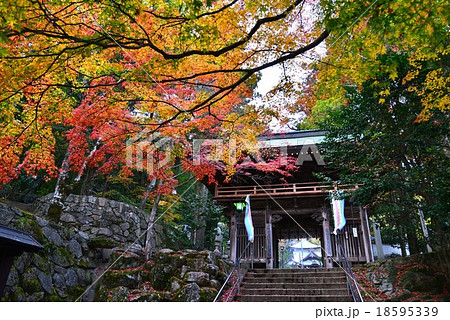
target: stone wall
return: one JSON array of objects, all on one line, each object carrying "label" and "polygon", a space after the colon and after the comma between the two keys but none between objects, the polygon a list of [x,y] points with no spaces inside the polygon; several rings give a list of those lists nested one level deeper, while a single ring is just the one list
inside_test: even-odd
[{"label": "stone wall", "polygon": [[[140,254],[143,248],[148,220],[147,214],[133,206],[116,201],[88,196],[69,195],[65,200],[62,208],[58,211],[50,210],[52,194],[36,200],[33,213],[26,212],[10,206],[0,203],[0,225],[6,226],[21,230],[29,233],[44,246],[43,250],[35,254],[24,253],[20,257],[16,258],[8,279],[4,300],[9,301],[73,301],[78,298],[93,281],[107,266],[109,257],[113,250],[127,249],[131,252]],[[83,296],[82,300],[92,301],[94,297],[94,287]],[[157,232],[162,233],[160,228],[156,227]]]},{"label": "stone wall", "polygon": [[[45,248],[37,253],[24,253],[14,260],[2,301],[117,301],[210,301],[215,297],[229,270],[229,264],[210,252],[196,252],[192,251],[174,252],[168,248],[155,253],[152,261],[144,261],[142,253],[148,220],[147,214],[133,206],[120,202],[89,196],[68,195],[63,205],[56,208],[51,204],[52,194],[35,201],[33,214],[0,202],[0,224],[30,233]],[[157,244],[161,244],[162,229],[156,226]]]},{"label": "stone wall", "polygon": [[[95,270],[102,264],[102,260],[97,259],[97,249],[90,246],[89,237],[86,233],[77,229],[66,228],[58,224],[0,203],[0,225],[11,227],[30,233],[34,238],[42,244],[44,248],[37,253],[24,253],[16,258],[11,269],[4,294],[3,301],[75,301],[93,281]],[[94,292],[89,292],[82,300],[92,300]]]},{"label": "stone wall", "polygon": [[91,239],[104,239],[114,246],[133,243],[138,247],[142,247],[145,242],[145,231],[148,225],[148,215],[144,212],[133,206],[128,204],[112,200],[90,196],[70,195],[64,200],[64,204],[61,212],[54,213],[49,215],[50,199],[54,196],[51,194],[37,200],[35,205],[34,215],[55,221],[62,225],[72,228],[76,228],[80,231],[87,234]]}]

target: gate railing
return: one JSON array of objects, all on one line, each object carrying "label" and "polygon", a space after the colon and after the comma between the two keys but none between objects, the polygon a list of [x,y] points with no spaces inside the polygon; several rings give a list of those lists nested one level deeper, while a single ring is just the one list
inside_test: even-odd
[{"label": "gate railing", "polygon": [[221,297],[223,293],[225,288],[229,282],[234,272],[237,271],[237,278],[230,291],[230,294],[225,298],[227,299],[223,302],[227,302],[234,296],[233,292],[237,289],[237,293],[240,293],[240,285],[247,271],[246,269],[242,269],[242,267],[241,260],[245,253],[247,249],[250,246],[251,242],[248,242],[247,246],[244,249],[241,253],[225,281],[215,298],[213,302],[218,302]]}]

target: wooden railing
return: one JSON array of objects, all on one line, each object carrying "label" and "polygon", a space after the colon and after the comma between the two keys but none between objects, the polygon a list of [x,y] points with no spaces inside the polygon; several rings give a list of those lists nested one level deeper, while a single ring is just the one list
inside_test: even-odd
[{"label": "wooden railing", "polygon": [[[244,186],[222,187],[220,186],[215,188],[215,198],[236,198],[243,197],[250,194],[253,197],[276,196],[287,195],[310,195],[327,193],[331,190],[333,190],[333,184],[319,184],[315,181],[310,183],[298,183],[282,184],[266,185]],[[358,186],[348,185],[340,185],[339,190],[355,190]]]}]

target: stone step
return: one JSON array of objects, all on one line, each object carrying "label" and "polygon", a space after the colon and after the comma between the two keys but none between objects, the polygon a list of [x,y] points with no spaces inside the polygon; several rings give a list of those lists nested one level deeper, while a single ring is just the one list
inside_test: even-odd
[{"label": "stone step", "polygon": [[345,273],[339,268],[318,269],[269,269],[271,270],[259,269],[249,270],[245,277],[241,286],[240,294],[235,297],[234,301],[263,302],[288,302],[293,301],[300,302],[304,301],[313,302],[330,302],[353,301],[348,292]]},{"label": "stone step", "polygon": [[332,277],[345,276],[345,273],[342,271],[329,271],[327,272],[298,272],[300,273],[292,272],[278,272],[262,273],[248,272],[247,275],[249,277],[259,278],[270,277]]},{"label": "stone step", "polygon": [[284,273],[312,273],[310,272],[319,273],[333,272],[340,271],[344,271],[340,268],[308,268],[302,269],[298,268],[292,269],[250,269],[249,272],[256,273],[273,273],[271,272],[279,273],[283,272]]},{"label": "stone step", "polygon": [[235,296],[234,301],[247,302],[349,302],[353,301],[351,295],[245,295],[242,294]]},{"label": "stone step", "polygon": [[245,287],[240,289],[240,294],[245,295],[297,295],[295,296],[304,295],[308,296],[313,295],[329,295],[327,296],[336,295],[348,295],[349,293],[347,287],[339,288],[332,288],[334,289],[326,288],[316,288],[300,289],[294,288],[296,289],[272,288],[251,288]]},{"label": "stone step", "polygon": [[[241,288],[255,289],[273,288],[276,289],[311,289],[311,283],[303,283],[281,282],[257,282],[249,283],[244,280],[241,284]],[[329,283],[324,284],[314,285],[314,288],[320,289],[325,288],[334,289],[347,288],[347,282],[343,281],[339,282]]]},{"label": "stone step", "polygon": [[303,277],[289,276],[283,275],[285,276],[271,277],[256,277],[246,276],[244,280],[247,283],[269,282],[270,283],[311,283],[318,284],[327,283],[346,282],[346,278],[345,275],[333,277],[318,277],[314,276],[308,277]]}]

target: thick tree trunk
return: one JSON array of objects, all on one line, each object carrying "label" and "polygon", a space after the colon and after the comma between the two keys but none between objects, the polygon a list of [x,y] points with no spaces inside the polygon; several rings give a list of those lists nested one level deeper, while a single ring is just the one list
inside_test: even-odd
[{"label": "thick tree trunk", "polygon": [[205,217],[207,208],[208,194],[208,190],[204,184],[198,183],[196,192],[200,199],[202,203],[202,207],[198,209],[197,213],[198,229],[195,230],[195,238],[194,247],[199,250],[205,249],[205,240],[206,226]]},{"label": "thick tree trunk", "polygon": [[398,228],[399,236],[399,242],[401,250],[402,257],[406,257],[407,256],[406,245],[404,235],[403,226],[399,224]]},{"label": "thick tree trunk", "polygon": [[[155,198],[152,207],[148,223],[148,225],[144,250],[144,254],[146,259],[150,259],[155,249],[154,224],[161,196],[159,193]],[[156,185],[159,185],[159,182],[157,182]]]},{"label": "thick tree trunk", "polygon": [[420,253],[420,248],[419,248],[417,236],[416,231],[414,228],[414,224],[412,224],[406,231],[410,254],[416,254]]},{"label": "thick tree trunk", "polygon": [[96,172],[93,168],[87,168],[87,169],[83,178],[83,181],[80,186],[80,195],[91,195],[93,192],[93,183]]}]

